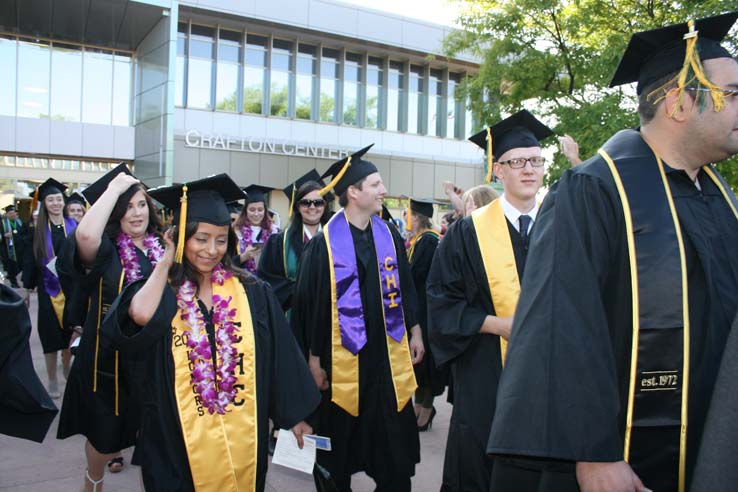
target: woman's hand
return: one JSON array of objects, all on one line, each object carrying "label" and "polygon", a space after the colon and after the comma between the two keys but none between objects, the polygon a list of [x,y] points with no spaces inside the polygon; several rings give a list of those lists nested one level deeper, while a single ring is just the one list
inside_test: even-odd
[{"label": "woman's hand", "polygon": [[173,228],[170,228],[165,231],[163,235],[163,239],[165,244],[165,249],[164,254],[159,263],[168,270],[173,265],[176,247],[173,241]]},{"label": "woman's hand", "polygon": [[130,187],[141,182],[141,181],[134,177],[123,172],[121,172],[110,182],[106,191],[110,192],[115,193],[116,196],[119,196],[126,192]]},{"label": "woman's hand", "polygon": [[249,260],[255,259],[257,256],[260,250],[252,245],[249,245],[240,256],[241,260],[241,264]]}]

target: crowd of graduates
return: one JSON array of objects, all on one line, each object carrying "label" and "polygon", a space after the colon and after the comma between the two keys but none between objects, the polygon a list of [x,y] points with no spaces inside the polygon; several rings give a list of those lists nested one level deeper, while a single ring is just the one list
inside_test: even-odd
[{"label": "crowd of graduates", "polygon": [[[322,176],[313,170],[282,189],[290,202],[286,225],[267,205],[271,187],[254,184],[243,189],[225,174],[149,190],[123,163],[77,194],[66,195],[66,186],[51,178],[33,191],[34,219],[22,223],[11,205],[2,218],[2,261],[12,287],[35,288],[39,304],[36,325],[46,359],[47,388],[31,375],[27,339],[31,324],[20,295],[3,287],[0,308],[15,325],[0,354],[16,353],[14,365],[3,365],[4,433],[42,442],[62,396],[56,372],[60,352],[65,381],[57,438],[86,437],[84,490],[101,492],[106,469],[115,472],[126,466],[119,452],[133,446],[146,491],[263,490],[275,429],[291,429],[301,447],[307,433],[330,437],[332,450],[318,451],[314,477],[317,490],[350,491],[352,474],[363,471],[376,482],[376,491],[408,492],[421,456],[419,433],[433,428],[434,399],[445,393],[453,408],[445,453],[441,491],[636,491],[731,490],[735,485],[735,398],[730,390],[738,339],[730,330],[738,308],[738,201],[712,164],[738,153],[738,62],[719,44],[738,16],[732,13],[634,35],[612,84],[638,83],[640,128],[618,132],[581,166],[573,139],[563,136],[561,146],[573,166],[539,203],[546,161],[542,145],[554,132],[524,109],[469,138],[488,154],[486,182],[467,191],[443,183],[453,211],[441,214],[434,198],[410,197],[399,221],[383,206],[387,190],[365,147],[331,165]],[[503,186],[500,196],[488,183],[494,179]],[[11,373],[26,396],[7,382]]]}]

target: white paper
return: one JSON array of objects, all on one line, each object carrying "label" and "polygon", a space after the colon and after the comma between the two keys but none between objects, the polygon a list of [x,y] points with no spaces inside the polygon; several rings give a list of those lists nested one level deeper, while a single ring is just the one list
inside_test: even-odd
[{"label": "white paper", "polygon": [[303,439],[304,444],[303,449],[298,448],[297,440],[291,430],[280,429],[274,454],[272,459],[272,463],[291,468],[305,473],[312,474],[315,462],[316,454],[316,446],[314,441],[310,439]]},{"label": "white paper", "polygon": [[54,257],[53,259],[46,264],[46,268],[49,269],[54,276],[58,278],[58,274],[56,268],[56,263],[57,257]]}]

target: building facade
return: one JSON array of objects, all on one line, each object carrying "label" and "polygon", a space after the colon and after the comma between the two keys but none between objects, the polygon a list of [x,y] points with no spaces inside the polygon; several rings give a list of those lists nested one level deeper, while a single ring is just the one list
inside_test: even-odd
[{"label": "building facade", "polygon": [[[0,190],[4,203],[25,194],[50,175],[79,189],[122,160],[132,164],[136,174],[150,186],[187,181],[225,171],[243,186],[254,183],[281,188],[313,167],[322,173],[334,160],[373,142],[368,158],[380,168],[391,198],[404,195],[445,198],[440,183],[447,179],[466,189],[482,181],[482,151],[465,139],[474,129],[470,110],[454,96],[457,85],[479,66],[473,58],[448,59],[441,54],[442,41],[450,28],[331,0],[282,0],[260,1],[220,0],[88,0],[40,1],[8,0],[0,9],[0,63],[5,90],[0,92]],[[271,207],[286,212],[286,198],[273,192]]]}]

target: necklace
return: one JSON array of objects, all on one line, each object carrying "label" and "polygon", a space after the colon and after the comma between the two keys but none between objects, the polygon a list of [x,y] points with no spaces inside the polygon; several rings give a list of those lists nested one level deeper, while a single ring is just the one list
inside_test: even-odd
[{"label": "necklace", "polygon": [[[135,245],[130,235],[120,232],[117,238],[116,242],[121,262],[125,275],[126,285],[142,278],[141,272]],[[163,256],[164,251],[159,242],[157,237],[153,234],[148,234],[144,239],[143,243],[147,251],[147,257],[154,267]]]}]

